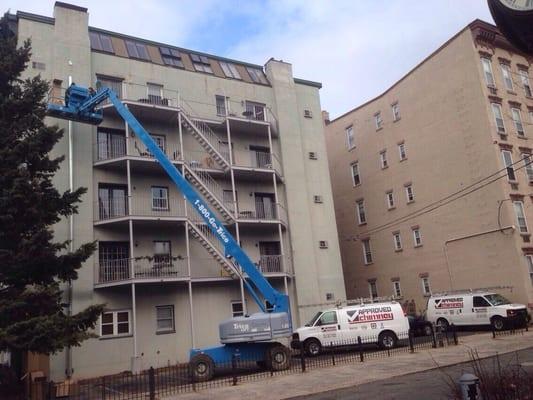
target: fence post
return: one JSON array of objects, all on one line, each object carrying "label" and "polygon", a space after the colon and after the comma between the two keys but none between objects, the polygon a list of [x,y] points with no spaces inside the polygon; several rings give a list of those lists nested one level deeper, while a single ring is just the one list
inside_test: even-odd
[{"label": "fence post", "polygon": [[300,357],[302,373],[304,373],[306,370],[305,353],[303,343],[300,341],[299,340]]},{"label": "fence post", "polygon": [[495,332],[494,324],[491,323],[491,326],[492,336],[494,340],[496,337],[496,330]]},{"label": "fence post", "polygon": [[414,348],[413,333],[411,329],[409,329],[408,332],[408,337],[410,352],[413,353],[414,353]]},{"label": "fence post", "polygon": [[330,342],[330,349],[332,361],[332,365],[334,366],[336,365],[335,360],[335,353],[333,347],[333,342]]},{"label": "fence post", "polygon": [[196,380],[194,376],[193,371],[191,364],[192,363],[188,363],[187,366],[187,373],[191,382],[192,382],[192,388],[195,393],[196,390]]},{"label": "fence post", "polygon": [[458,345],[458,341],[457,330],[455,324],[452,324],[451,327],[452,327],[453,339],[455,345]]},{"label": "fence post", "polygon": [[155,372],[153,367],[150,367],[149,372],[149,396],[150,400],[155,400]]},{"label": "fence post", "polygon": [[232,385],[235,386],[237,385],[237,379],[238,381],[237,372],[237,363],[236,356],[234,353],[232,356],[231,367],[232,365],[232,377],[233,377],[232,381]]},{"label": "fence post", "polygon": [[359,356],[360,358],[360,362],[364,362],[364,355],[362,345],[362,341],[360,336],[359,335],[357,339],[358,345]]},{"label": "fence post", "polygon": [[432,345],[433,348],[437,348],[437,340],[436,336],[437,332],[436,332],[438,325],[433,324],[432,341],[433,342]]},{"label": "fence post", "polygon": [[54,387],[54,383],[55,382],[51,381],[49,383],[48,381],[47,396],[47,400],[51,400],[55,399],[55,396],[53,392]]},{"label": "fence post", "polygon": [[101,398],[104,400],[105,400],[106,391],[105,386],[105,376],[103,376],[102,379],[102,389]]}]

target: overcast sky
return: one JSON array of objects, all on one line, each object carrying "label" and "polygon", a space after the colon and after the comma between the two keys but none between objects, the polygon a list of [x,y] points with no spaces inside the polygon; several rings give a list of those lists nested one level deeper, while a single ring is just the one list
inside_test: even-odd
[{"label": "overcast sky", "polygon": [[[492,23],[486,0],[308,0],[251,0],[245,1],[213,0],[77,0],[71,2],[89,8],[91,26],[263,65],[271,57],[292,63],[295,77],[322,82],[321,98],[322,108],[330,111],[333,118],[381,93],[423,59],[476,17]],[[19,10],[52,17],[54,1],[40,0],[0,0],[0,9],[15,12]]]}]

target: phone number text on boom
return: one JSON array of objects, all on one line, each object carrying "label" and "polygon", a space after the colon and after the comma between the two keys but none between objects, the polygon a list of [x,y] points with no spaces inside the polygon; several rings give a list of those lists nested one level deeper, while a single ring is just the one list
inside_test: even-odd
[{"label": "phone number text on boom", "polygon": [[223,227],[222,226],[218,226],[217,221],[211,214],[209,210],[199,201],[201,200],[196,200],[195,203],[194,203],[198,210],[204,217],[220,237],[224,243],[228,243],[229,239],[224,231]]}]

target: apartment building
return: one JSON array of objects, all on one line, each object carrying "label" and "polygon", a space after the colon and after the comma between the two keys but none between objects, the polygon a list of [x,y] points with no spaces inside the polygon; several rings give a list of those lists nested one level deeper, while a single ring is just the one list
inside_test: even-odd
[{"label": "apartment building", "polygon": [[426,309],[427,297],[433,292],[497,286],[513,287],[499,290],[511,299],[533,306],[533,245],[530,239],[533,225],[533,167],[530,163],[533,149],[533,102],[531,80],[533,59],[516,51],[492,25],[476,19],[379,96],[330,121],[326,112],[326,139],[347,294],[349,298],[396,296],[412,311],[422,312]]},{"label": "apartment building", "polygon": [[[162,150],[215,211],[274,287],[290,296],[294,325],[306,320],[317,310],[309,305],[345,298],[337,231],[327,163],[323,123],[320,116],[319,83],[293,78],[291,64],[273,59],[261,66],[89,27],[87,8],[56,2],[53,18],[20,12],[12,17],[20,42],[32,38],[33,52],[27,75],[40,74],[52,83],[50,101],[62,102],[65,88],[71,83],[111,87],[154,138]],[[219,321],[259,310],[243,288],[243,282],[230,272],[223,250],[138,138],[109,103],[103,105],[104,122],[98,127],[49,118],[49,123],[65,128],[65,135],[53,152],[68,157],[54,180],[60,190],[81,186],[89,188],[73,221],[63,221],[54,228],[58,240],[72,238],[75,246],[97,240],[98,252],[81,269],[78,280],[73,282],[71,308],[74,313],[94,303],[106,303],[107,310],[99,320],[95,338],[51,357],[51,378],[58,381],[70,375],[76,379],[185,362],[190,348],[217,344]]]}]

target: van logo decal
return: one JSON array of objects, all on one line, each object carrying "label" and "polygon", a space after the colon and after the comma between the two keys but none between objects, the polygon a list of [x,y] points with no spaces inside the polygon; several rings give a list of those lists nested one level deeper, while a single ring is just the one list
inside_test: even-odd
[{"label": "van logo decal", "polygon": [[394,315],[390,306],[385,306],[381,307],[375,307],[357,310],[346,310],[347,315],[348,323],[353,324],[373,322],[392,320],[394,319]]},{"label": "van logo decal", "polygon": [[441,299],[435,300],[435,308],[438,309],[446,309],[463,308],[463,298],[443,298],[445,299]]}]

